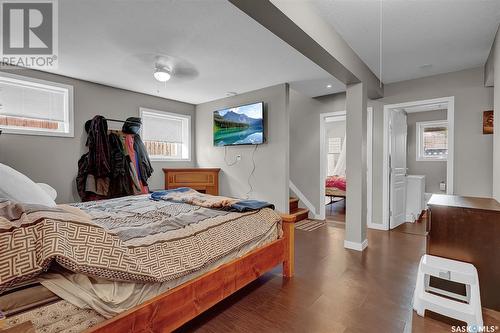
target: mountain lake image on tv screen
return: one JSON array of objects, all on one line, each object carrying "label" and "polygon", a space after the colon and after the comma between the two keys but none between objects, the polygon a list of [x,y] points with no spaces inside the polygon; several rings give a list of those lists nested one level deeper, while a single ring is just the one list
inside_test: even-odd
[{"label": "mountain lake image on tv screen", "polygon": [[263,118],[263,114],[262,103],[257,103],[228,109],[213,112],[214,114],[214,124],[213,133],[215,146],[239,145],[250,144],[262,144],[264,139]]}]

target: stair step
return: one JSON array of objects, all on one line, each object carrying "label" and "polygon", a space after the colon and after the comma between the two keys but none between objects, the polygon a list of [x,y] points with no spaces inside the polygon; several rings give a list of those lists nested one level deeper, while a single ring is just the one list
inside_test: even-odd
[{"label": "stair step", "polygon": [[289,200],[289,210],[292,211],[293,211],[299,208],[298,206],[299,200],[299,199],[294,197],[290,197]]},{"label": "stair step", "polygon": [[309,210],[305,208],[298,208],[290,211],[290,215],[292,215],[296,217],[295,223],[296,222],[309,218],[308,217]]}]

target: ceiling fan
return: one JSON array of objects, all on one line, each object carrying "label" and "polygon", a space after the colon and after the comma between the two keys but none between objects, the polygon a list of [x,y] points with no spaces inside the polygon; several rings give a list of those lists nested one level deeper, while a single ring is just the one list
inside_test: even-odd
[{"label": "ceiling fan", "polygon": [[191,80],[197,77],[199,73],[195,66],[186,60],[173,56],[163,54],[143,53],[132,55],[125,63],[128,68],[132,68],[136,71],[143,71],[145,66],[150,66],[153,70],[153,77],[159,82],[164,83],[170,80]]}]

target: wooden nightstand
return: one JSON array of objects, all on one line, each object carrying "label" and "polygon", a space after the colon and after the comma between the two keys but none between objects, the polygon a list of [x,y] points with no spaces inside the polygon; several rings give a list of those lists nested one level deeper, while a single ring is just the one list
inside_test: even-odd
[{"label": "wooden nightstand", "polygon": [[219,191],[219,176],[220,168],[165,168],[163,169],[165,180],[165,189],[173,189],[181,187],[189,187],[204,193],[214,195],[218,195]]}]

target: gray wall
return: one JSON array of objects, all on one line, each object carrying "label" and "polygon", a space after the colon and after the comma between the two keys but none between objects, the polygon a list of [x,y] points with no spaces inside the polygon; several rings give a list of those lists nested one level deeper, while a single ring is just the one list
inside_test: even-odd
[{"label": "gray wall", "polygon": [[418,79],[389,84],[385,85],[385,97],[379,101],[388,104],[407,102],[449,96],[455,96],[454,143],[455,147],[454,154],[454,193],[460,195],[491,197],[492,193],[492,166],[493,140],[492,135],[482,135],[482,117],[483,111],[493,109],[493,89],[484,86],[484,71],[482,67],[476,68]]},{"label": "gray wall", "polygon": [[408,174],[413,175],[426,175],[425,191],[428,193],[439,193],[443,194],[446,192],[439,189],[439,183],[442,181],[446,182],[446,171],[447,165],[446,161],[416,161],[416,123],[426,121],[443,120],[447,120],[447,110],[437,110],[435,111],[408,113],[407,120],[407,162]]},{"label": "gray wall", "polygon": [[[197,162],[199,167],[221,167],[220,182],[220,189],[221,195],[237,197],[244,197],[250,188],[247,182],[252,171],[252,155],[254,151],[255,169],[254,175],[250,179],[253,189],[249,196],[274,203],[278,211],[288,212],[289,150],[289,112],[288,108],[289,96],[289,88],[287,84],[282,84],[206,103],[198,105],[196,109],[196,140]],[[224,108],[262,101],[264,101],[266,109],[266,143],[258,146],[239,146],[227,147],[227,162],[232,163],[238,154],[243,158],[233,166],[228,166],[224,160],[225,156],[225,148],[213,146],[213,112]]]},{"label": "gray wall", "polygon": [[[4,70],[11,73],[70,85],[74,86],[74,104],[75,134],[74,138],[4,134],[0,135],[0,162],[8,165],[18,170],[37,182],[48,183],[57,190],[58,194],[57,202],[62,203],[74,202],[80,200],[76,190],[75,180],[77,172],[77,162],[80,156],[86,151],[85,147],[86,135],[83,128],[85,121],[98,114],[111,118],[120,119],[139,115],[139,107],[145,107],[165,111],[192,115],[192,126],[195,126],[195,106],[190,104],[175,101],[115,88],[85,81],[43,72],[23,69]],[[175,167],[194,166],[195,152],[193,149],[190,162],[152,162],[155,170],[149,183],[151,189],[163,188],[163,176],[162,167]],[[194,129],[193,131],[192,142],[194,142]]]},{"label": "gray wall", "polygon": [[324,200],[320,194],[320,151],[320,138],[319,127],[321,103],[294,90],[290,88],[290,180],[302,193],[314,207],[312,214],[319,214],[319,207],[324,204]]},{"label": "gray wall", "polygon": [[320,114],[332,112],[345,111],[345,94],[330,95],[318,98],[310,98],[290,88],[290,179],[314,207],[313,214],[320,214],[320,209],[324,204],[325,198],[320,196],[320,187],[324,185],[320,183],[320,135],[319,131],[320,121]]},{"label": "gray wall", "polygon": [[494,107],[496,115],[494,118],[494,141],[493,164],[493,170],[495,170],[493,177],[493,195],[496,200],[500,202],[500,129],[500,117],[498,116],[500,108],[500,34],[498,30],[493,47],[494,47],[492,54],[493,58],[493,66],[494,94]]},{"label": "gray wall", "polygon": [[[381,99],[368,101],[368,106],[373,108],[373,184],[372,223],[382,223],[383,133],[383,109],[384,105],[450,96],[455,96],[455,147],[454,170],[454,188],[455,194],[464,195],[490,197],[492,193],[493,156],[493,135],[482,135],[482,112],[493,108],[493,88],[485,87],[483,79],[484,72],[482,67],[438,75],[424,78],[388,84],[384,87],[385,97]],[[345,110],[345,92],[315,99],[323,104],[319,112],[329,112]]]}]

